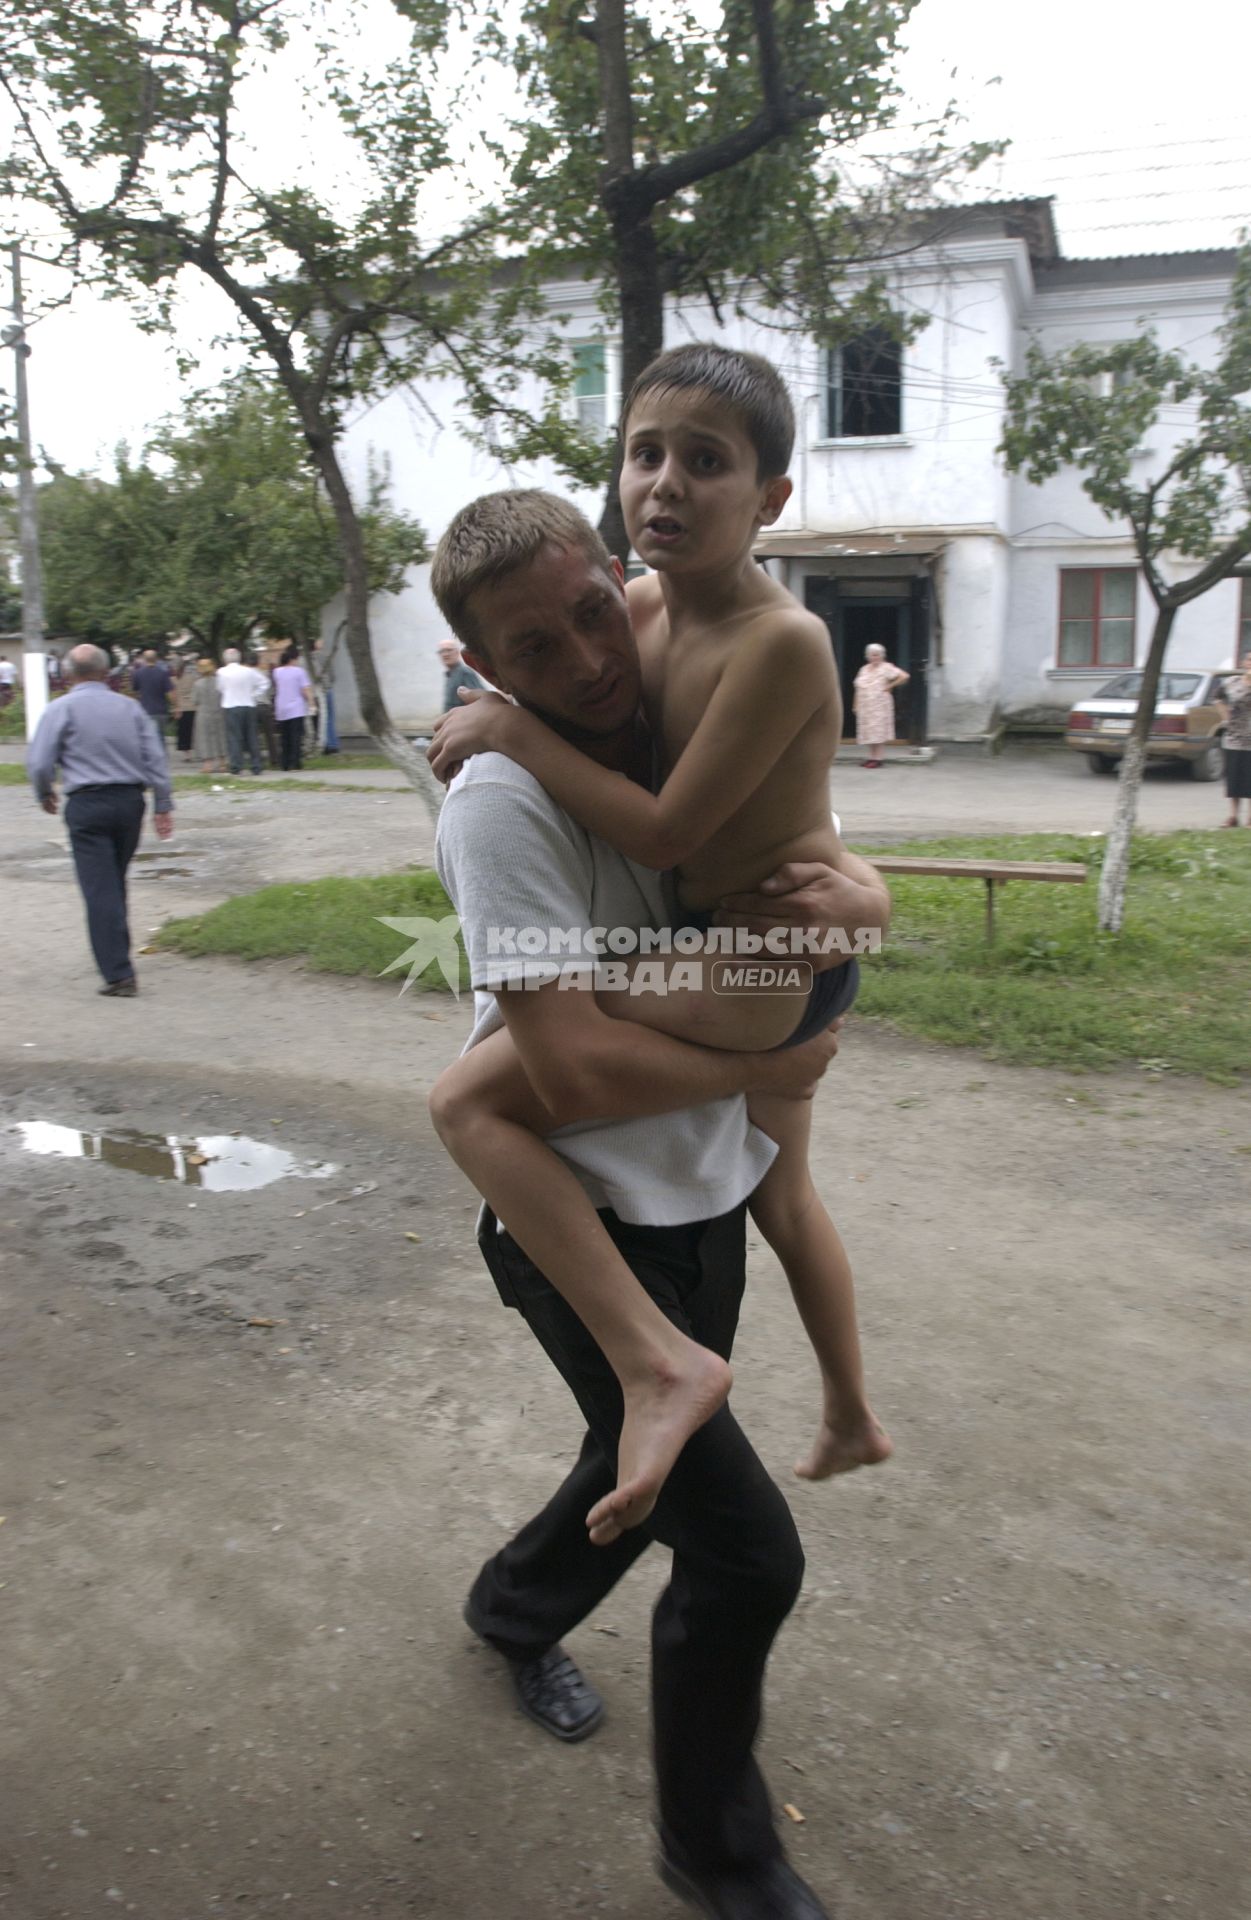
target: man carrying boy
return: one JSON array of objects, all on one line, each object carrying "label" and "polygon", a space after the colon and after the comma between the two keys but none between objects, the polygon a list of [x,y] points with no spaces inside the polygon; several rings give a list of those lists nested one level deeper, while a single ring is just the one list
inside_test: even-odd
[{"label": "man carrying boy", "polygon": [[[523,1707],[560,1738],[582,1738],[598,1724],[603,1707],[557,1643],[599,1603],[653,1538],[674,1550],[673,1577],[656,1610],[653,1629],[653,1722],[663,1877],[692,1904],[723,1920],[819,1920],[825,1909],[784,1860],[754,1752],[769,1647],[798,1592],[803,1558],[788,1508],[725,1405],[684,1446],[647,1522],[602,1548],[589,1541],[586,1511],[612,1488],[622,1400],[611,1370],[578,1318],[490,1216],[479,1241],[503,1300],[520,1310],[575,1394],[589,1429],[578,1463],[548,1506],[481,1570],[466,1609],[470,1626],[509,1659]],[[438,867],[460,914],[475,987],[492,979],[497,995],[480,994],[472,1046],[503,1022],[538,1093],[561,1128],[551,1143],[586,1188],[627,1264],[664,1312],[691,1337],[728,1359],[744,1281],[744,1203],[768,1167],[772,1148],[747,1122],[742,1095],[761,1088],[802,1098],[823,1071],[837,1044],[829,1033],[782,1054],[707,1049],[605,1016],[590,992],[566,992],[552,972],[536,987],[533,961],[492,947],[492,928],[560,928],[567,955],[594,926],[636,928],[667,923],[657,878],[579,828],[513,760],[481,753],[452,787],[439,825]],[[463,597],[473,630],[472,665],[600,763],[647,786],[653,759],[639,716],[641,673],[617,565],[582,516],[543,493],[489,495],[457,516],[435,556],[435,592]],[[747,902],[772,925],[843,926],[848,910],[846,877],[815,864],[789,869],[773,899]],[[558,973],[588,965],[567,956]]]},{"label": "man carrying boy", "polygon": [[[490,750],[521,764],[568,816],[636,863],[674,872],[680,906],[705,926],[725,896],[753,890],[782,863],[823,861],[844,874],[853,905],[842,927],[850,937],[870,929],[883,891],[873,875],[858,881],[830,817],[829,768],[842,733],[839,682],[825,626],[754,562],[760,529],[776,520],[792,490],[786,471],[794,441],[794,408],[775,367],[759,356],[693,342],[660,355],[636,378],[622,413],[621,503],[632,545],[654,570],[629,584],[626,600],[639,646],[646,705],[664,778],[653,791],[600,764],[530,709],[493,694],[442,718],[429,756],[435,771]],[[681,1333],[639,1286],[549,1141],[551,1117],[507,1035],[497,1035],[446,1071],[461,1123],[440,1133],[461,1169],[597,1340],[624,1396],[616,1488],[587,1517],[598,1545],[645,1518],[684,1443],[731,1390],[729,1365]],[[780,1263],[818,1360],[823,1388],[817,1438],[795,1471],[817,1479],[886,1461],[893,1446],[867,1398],[850,1261],[808,1169],[811,1103],[754,1089],[747,1111],[780,1151],[751,1201],[751,1216]],[[668,962],[640,962],[626,993],[603,990],[604,1012],[684,1040],[749,1052],[792,1046],[829,1025],[855,998],[857,963],[811,976],[797,966],[776,979],[744,967],[719,980],[713,935],[700,945],[696,980],[681,953]],[[476,637],[461,594],[443,593],[440,611],[468,646]]]}]

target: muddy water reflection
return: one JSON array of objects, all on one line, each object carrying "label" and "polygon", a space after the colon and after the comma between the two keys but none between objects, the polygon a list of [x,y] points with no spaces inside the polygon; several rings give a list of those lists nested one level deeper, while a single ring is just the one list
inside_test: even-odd
[{"label": "muddy water reflection", "polygon": [[337,1164],[301,1159],[285,1148],[242,1135],[202,1136],[156,1135],[127,1130],[111,1133],[87,1131],[45,1121],[20,1122],[14,1129],[23,1150],[35,1154],[100,1161],[125,1170],[212,1191],[241,1191],[261,1188],[283,1178],[322,1179],[337,1171]]}]

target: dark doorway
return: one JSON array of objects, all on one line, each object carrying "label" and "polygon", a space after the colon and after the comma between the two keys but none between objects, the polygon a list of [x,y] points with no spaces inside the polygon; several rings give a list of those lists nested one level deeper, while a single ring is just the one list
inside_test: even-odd
[{"label": "dark doorway", "polygon": [[898,596],[856,594],[856,582],[809,575],[805,580],[805,604],[823,618],[829,630],[839,672],[844,708],[844,737],[854,737],[853,682],[865,660],[867,647],[874,642],[885,646],[888,659],[911,675],[909,682],[895,694],[896,738],[912,744],[924,743],[926,728],[926,698],[925,675],[928,652],[928,579],[901,581]]}]

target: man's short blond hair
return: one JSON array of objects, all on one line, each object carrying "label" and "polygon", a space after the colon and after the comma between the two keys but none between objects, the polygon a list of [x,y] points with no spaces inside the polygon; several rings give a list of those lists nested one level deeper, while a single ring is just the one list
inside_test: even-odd
[{"label": "man's short blond hair", "polygon": [[483,495],[457,513],[436,546],[430,584],[441,613],[459,641],[481,655],[488,651],[484,638],[468,610],[468,600],[481,586],[494,584],[533,562],[545,545],[581,552],[586,558],[609,572],[612,557],[598,532],[575,506],[541,489],[515,489]]}]

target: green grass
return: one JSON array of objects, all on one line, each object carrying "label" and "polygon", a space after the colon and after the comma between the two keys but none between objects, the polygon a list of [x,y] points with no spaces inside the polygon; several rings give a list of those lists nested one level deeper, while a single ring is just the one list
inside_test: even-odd
[{"label": "green grass", "polygon": [[[379,976],[410,944],[402,934],[380,924],[377,916],[442,918],[453,910],[434,873],[419,869],[399,874],[356,879],[332,878],[300,884],[274,885],[234,898],[203,914],[166,922],[153,937],[152,946],[193,955],[228,954],[250,960],[302,954],[309,969],[349,975]],[[445,990],[444,979],[434,963],[418,978],[420,986]],[[462,987],[470,985],[462,951]]]},{"label": "green grass", "polygon": [[[996,896],[997,941],[989,950],[984,939],[984,888],[980,881],[894,876],[895,921],[885,953],[864,963],[857,1012],[922,1039],[969,1047],[1006,1062],[1095,1070],[1128,1065],[1200,1075],[1232,1085],[1251,1065],[1251,832],[1141,835],[1135,844],[1124,933],[1117,940],[1098,936],[1094,923],[1102,840],[1041,834],[907,843],[908,855],[1083,861],[1092,869],[1085,886],[1010,883]],[[376,976],[404,950],[404,937],[378,923],[377,915],[441,917],[452,909],[432,873],[416,871],[397,875],[275,886],[232,900],[202,916],[166,923],[154,943],[186,953],[229,953],[248,959],[300,954],[316,970]],[[443,988],[433,967],[420,980],[424,987]]]},{"label": "green grass", "polygon": [[307,763],[311,771],[324,769],[339,771],[396,770],[394,763],[381,753],[373,752],[340,751],[330,755],[313,754]]},{"label": "green grass", "polygon": [[985,890],[981,881],[891,876],[895,922],[884,954],[864,966],[858,1012],[888,1021],[897,1030],[947,1044],[968,1046],[1007,1062],[1091,1069],[1136,1065],[1153,1072],[1179,1071],[1233,1084],[1251,1065],[1251,832],[1142,835],[1135,838],[1123,933],[1115,939],[1096,933],[1096,896],[1104,843],[1101,838],[1031,835],[935,840],[881,851],[920,856],[1085,861],[1091,871],[1085,886],[1009,883],[996,894],[996,944],[988,950],[984,935]]},{"label": "green grass", "polygon": [[0,763],[0,785],[9,785],[14,786],[27,784],[27,774],[24,766],[20,764],[6,763]]},{"label": "green grass", "polygon": [[25,742],[25,717],[24,698],[21,692],[17,691],[11,703],[0,711],[0,742]]}]

